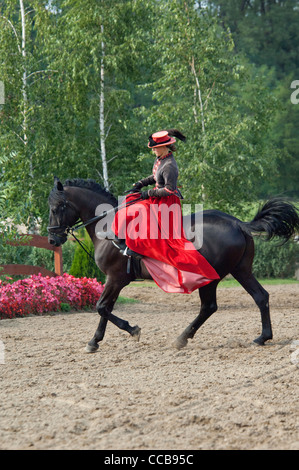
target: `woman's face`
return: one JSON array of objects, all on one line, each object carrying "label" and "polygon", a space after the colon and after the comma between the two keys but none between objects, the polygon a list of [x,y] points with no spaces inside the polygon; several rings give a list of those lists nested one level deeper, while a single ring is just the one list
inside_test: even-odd
[{"label": "woman's face", "polygon": [[152,149],[156,156],[156,157],[160,157],[166,155],[169,151],[168,147],[166,146],[162,146],[160,147],[156,147]]}]

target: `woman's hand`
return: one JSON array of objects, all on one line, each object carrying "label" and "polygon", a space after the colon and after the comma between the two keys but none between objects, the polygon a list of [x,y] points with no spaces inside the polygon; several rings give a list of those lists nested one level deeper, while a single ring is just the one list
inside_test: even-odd
[{"label": "woman's hand", "polygon": [[149,194],[148,190],[146,191],[142,191],[141,194],[141,199],[148,199],[150,197]]},{"label": "woman's hand", "polygon": [[140,190],[143,186],[143,185],[141,181],[137,181],[139,182],[134,183],[132,187],[132,192],[140,191]]}]

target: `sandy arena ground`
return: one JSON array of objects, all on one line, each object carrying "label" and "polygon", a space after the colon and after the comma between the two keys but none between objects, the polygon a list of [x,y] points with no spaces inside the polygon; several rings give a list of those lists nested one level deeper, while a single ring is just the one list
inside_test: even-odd
[{"label": "sandy arena ground", "polygon": [[260,334],[260,314],[251,297],[240,287],[218,289],[218,310],[198,332],[185,349],[178,351],[172,347],[172,342],[195,317],[199,310],[198,293],[183,295],[166,294],[152,283],[134,283],[123,290],[122,295],[138,299],[139,303],[121,303],[116,306],[115,314],[142,328],[140,343],[136,342],[126,333],[109,324],[103,341],[97,354],[84,353],[86,343],[92,338],[99,320],[97,313],[74,313],[12,319],[0,321],[0,339],[5,347],[5,354],[0,365],[1,386],[0,391],[0,449],[115,449],[119,450],[160,449],[170,450],[207,449],[299,449],[299,402],[298,397],[299,351],[299,284],[266,287],[269,292],[274,339],[262,348],[252,344],[252,340]]}]

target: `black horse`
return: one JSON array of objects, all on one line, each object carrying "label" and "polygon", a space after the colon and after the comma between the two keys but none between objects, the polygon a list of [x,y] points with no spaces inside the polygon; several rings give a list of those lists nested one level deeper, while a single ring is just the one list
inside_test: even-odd
[{"label": "black horse", "polygon": [[[84,223],[95,248],[95,261],[102,272],[106,274],[105,288],[97,304],[97,310],[101,317],[99,324],[94,336],[86,348],[87,352],[95,352],[99,347],[98,343],[103,340],[108,320],[138,340],[141,329],[137,326],[133,327],[126,321],[119,318],[112,313],[113,308],[121,290],[137,277],[141,279],[152,279],[141,259],[138,275],[133,263],[128,273],[127,264],[128,257],[122,255],[111,241],[97,238],[95,231],[96,225],[95,212],[98,205],[107,204],[117,207],[117,200],[107,191],[94,181],[78,179],[68,180],[63,184],[55,177],[54,187],[49,196],[50,216],[49,214],[48,240],[51,245],[59,246],[65,242],[70,229],[80,220]],[[269,295],[252,274],[252,266],[254,255],[254,244],[251,232],[265,233],[269,239],[276,235],[286,241],[295,234],[299,227],[299,219],[296,208],[289,202],[276,198],[268,201],[257,213],[252,222],[243,222],[236,218],[217,210],[207,210],[203,212],[203,243],[200,252],[216,270],[221,280],[230,272],[253,298],[261,313],[262,330],[261,335],[253,341],[261,346],[272,337],[272,332],[269,308]],[[178,349],[186,346],[189,338],[193,338],[200,326],[217,310],[216,291],[219,279],[199,289],[201,306],[199,314],[177,339],[174,344]],[[192,230],[196,229],[193,224]]]}]

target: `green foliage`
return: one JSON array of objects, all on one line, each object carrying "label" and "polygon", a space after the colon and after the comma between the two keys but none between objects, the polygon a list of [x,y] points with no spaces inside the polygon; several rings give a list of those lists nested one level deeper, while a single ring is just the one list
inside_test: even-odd
[{"label": "green foliage", "polygon": [[264,84],[277,100],[278,106],[269,128],[267,142],[279,150],[276,155],[278,161],[261,186],[260,195],[283,193],[295,198],[299,195],[298,184],[298,156],[299,152],[298,133],[299,106],[291,103],[290,99],[291,91],[290,84],[299,77],[299,0],[252,0],[245,2],[240,2],[233,0],[214,0],[208,4],[210,9],[218,14],[225,28],[230,28],[237,52],[242,52],[253,64],[264,72],[265,77]]},{"label": "green foliage", "polygon": [[4,168],[0,176],[0,188],[6,184],[8,193],[10,215],[19,215],[29,226],[35,223],[38,217],[44,214],[39,202],[42,200],[41,175],[46,171],[48,156],[47,150],[49,139],[44,139],[45,133],[42,124],[41,113],[47,113],[49,121],[54,119],[53,112],[50,106],[45,105],[45,97],[48,93],[47,81],[48,77],[48,67],[47,60],[41,39],[43,33],[47,33],[49,14],[44,1],[33,0],[29,2],[24,1],[24,22],[21,21],[21,2],[2,2],[0,16],[0,78],[5,84],[5,103],[1,108],[0,156],[6,160]]},{"label": "green foliage", "polygon": [[[95,278],[103,283],[105,282],[105,276],[99,269],[95,263],[93,259],[91,259],[87,252],[77,243],[75,250],[73,261],[69,274],[79,278],[84,277],[91,278]],[[86,249],[93,258],[94,255],[94,249],[93,244],[87,232],[84,229],[79,237],[82,241]]]},{"label": "green foliage", "polygon": [[[83,3],[79,0],[25,0],[25,50],[22,50],[22,28],[19,2],[2,1],[0,9],[0,78],[5,84],[5,104],[0,106],[0,202],[1,218],[11,217],[15,223],[22,222],[28,227],[38,219],[45,234],[48,215],[47,199],[56,175],[63,179],[76,177],[93,178],[102,183],[101,145],[104,140],[107,156],[110,189],[116,196],[131,187],[131,183],[151,173],[153,158],[146,146],[148,134],[163,128],[177,127],[187,135],[187,145],[179,144],[177,156],[180,172],[180,182],[186,202],[204,202],[205,207],[214,207],[241,216],[247,203],[254,200],[260,192],[272,194],[296,190],[296,173],[298,157],[297,120],[299,107],[289,103],[291,77],[299,71],[298,1],[230,1],[197,2],[190,0],[127,0],[87,0]],[[99,115],[102,69],[104,73],[105,113],[105,136],[100,136]]]},{"label": "green foliage", "polygon": [[280,80],[275,89],[275,94],[280,105],[279,110],[275,115],[272,124],[268,139],[272,142],[279,151],[276,168],[271,174],[267,181],[264,182],[262,189],[269,194],[275,194],[278,187],[280,192],[295,198],[299,196],[298,182],[299,168],[299,144],[298,133],[299,111],[299,106],[292,103],[290,99],[291,90],[290,85],[292,82],[292,76],[290,75],[285,78]]},{"label": "green foliage", "polygon": [[299,243],[291,242],[287,242],[286,244],[279,246],[277,240],[266,242],[261,239],[257,238],[255,240],[255,256],[253,266],[253,272],[257,278],[290,278],[294,277],[296,266],[299,260]]},{"label": "green foliage", "polygon": [[211,9],[215,11],[215,7],[218,7],[218,13],[221,20],[225,27],[230,27],[236,44],[237,51],[244,51],[251,61],[259,66],[267,65],[269,67],[274,67],[278,78],[280,79],[293,72],[299,72],[299,31],[297,26],[299,21],[299,4],[298,0],[252,0],[248,1],[224,0],[213,0],[213,2],[208,2]]},{"label": "green foliage", "polygon": [[275,165],[273,158],[275,152],[265,139],[271,117],[275,108],[275,102],[263,84],[263,76],[257,76],[253,66],[240,55],[236,54],[231,34],[220,27],[215,16],[210,15],[207,11],[195,9],[193,1],[169,1],[160,3],[159,21],[157,25],[154,48],[156,52],[156,67],[154,105],[147,110],[141,110],[151,128],[178,127],[187,135],[188,140],[186,145],[180,147],[178,158],[180,169],[180,183],[182,184],[184,197],[191,202],[204,202],[205,207],[214,207],[226,211],[234,210],[234,214],[243,215],[243,203],[255,199],[259,185],[269,169]]},{"label": "green foliage", "polygon": [[72,309],[71,308],[70,304],[62,302],[60,305],[60,310],[63,312],[68,312]]}]

